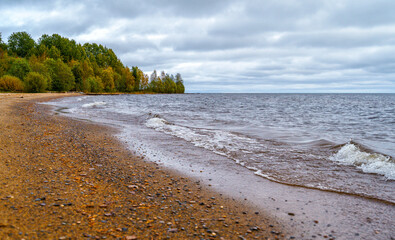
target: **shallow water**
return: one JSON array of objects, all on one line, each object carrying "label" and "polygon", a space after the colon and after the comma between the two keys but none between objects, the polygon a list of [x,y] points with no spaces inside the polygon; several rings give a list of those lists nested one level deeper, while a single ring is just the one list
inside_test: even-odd
[{"label": "shallow water", "polygon": [[[246,167],[253,174],[281,183],[344,193],[395,203],[395,94],[185,94],[183,95],[129,95],[107,96],[88,96],[62,99],[52,103],[69,115],[113,125],[123,130],[122,137],[134,150],[155,161],[165,158],[175,158],[179,155],[197,157],[207,151],[223,156],[231,162]],[[176,146],[171,140],[167,143],[160,142],[162,133],[183,143]],[[187,152],[188,144],[195,147],[193,153]]]}]

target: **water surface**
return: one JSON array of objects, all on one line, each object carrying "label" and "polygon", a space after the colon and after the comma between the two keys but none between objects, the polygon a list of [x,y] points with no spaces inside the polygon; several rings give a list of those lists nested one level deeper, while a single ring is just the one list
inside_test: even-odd
[{"label": "water surface", "polygon": [[198,147],[196,151],[209,151],[223,156],[234,163],[249,169],[251,173],[280,183],[362,196],[395,203],[395,94],[185,94],[183,95],[128,95],[106,96],[88,96],[62,99],[52,103],[56,105],[69,115],[113,125],[123,130],[125,140],[137,151],[140,146],[144,148],[143,154],[151,158],[158,156],[171,158],[184,151],[184,147],[174,146],[171,141],[166,144],[160,143],[160,136],[164,134],[183,141],[185,146],[192,145]]}]

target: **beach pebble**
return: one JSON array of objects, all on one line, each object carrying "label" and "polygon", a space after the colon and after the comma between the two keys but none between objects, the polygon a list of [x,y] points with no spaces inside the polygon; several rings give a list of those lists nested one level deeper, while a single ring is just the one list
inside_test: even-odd
[{"label": "beach pebble", "polygon": [[138,238],[134,235],[130,236],[125,236],[125,238],[123,239],[128,240],[135,240]]}]

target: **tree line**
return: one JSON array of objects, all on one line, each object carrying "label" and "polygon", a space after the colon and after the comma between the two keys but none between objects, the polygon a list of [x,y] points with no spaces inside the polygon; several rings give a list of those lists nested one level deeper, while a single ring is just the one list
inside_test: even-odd
[{"label": "tree line", "polygon": [[17,91],[32,92],[59,91],[77,91],[89,93],[114,92],[143,92],[166,93],[184,93],[185,89],[181,75],[178,72],[175,76],[167,74],[163,71],[159,74],[154,70],[150,77],[136,66],[130,68],[124,65],[112,50],[100,44],[92,43],[79,44],[74,40],[63,37],[57,34],[49,35],[45,34],[40,37],[37,42],[26,32],[15,32],[9,36],[7,44],[3,40],[0,32],[0,91]]}]

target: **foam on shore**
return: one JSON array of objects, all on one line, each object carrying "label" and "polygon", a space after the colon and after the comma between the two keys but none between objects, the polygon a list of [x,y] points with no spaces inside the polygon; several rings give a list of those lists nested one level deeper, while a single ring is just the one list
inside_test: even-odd
[{"label": "foam on shore", "polygon": [[366,173],[373,173],[383,175],[388,179],[395,180],[395,164],[390,157],[386,156],[376,153],[370,153],[362,151],[359,147],[352,143],[348,143],[341,148],[337,153],[330,157],[331,160],[340,163],[340,164],[351,165],[355,166],[361,170]]}]

